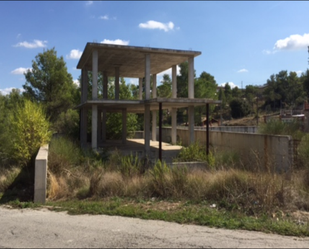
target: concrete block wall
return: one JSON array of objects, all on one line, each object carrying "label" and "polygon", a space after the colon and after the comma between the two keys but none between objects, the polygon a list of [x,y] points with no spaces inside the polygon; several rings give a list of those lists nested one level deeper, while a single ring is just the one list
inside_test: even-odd
[{"label": "concrete block wall", "polygon": [[[268,135],[245,133],[222,132],[216,131],[210,131],[209,136],[210,146],[216,151],[228,151],[237,153],[242,157],[242,162],[246,168],[250,168],[259,169],[265,171],[287,172],[290,171],[293,164],[293,145],[293,141],[291,136]],[[189,146],[188,131],[186,128],[177,128],[177,134],[181,141],[181,145],[185,146]],[[195,130],[195,135],[196,141],[206,145],[206,131]],[[171,134],[171,128],[162,128],[162,140],[165,142]]]},{"label": "concrete block wall", "polygon": [[48,153],[48,150],[49,146],[45,145],[40,148],[35,160],[35,171],[34,192],[34,202],[37,203],[45,203],[46,199],[47,176]]}]

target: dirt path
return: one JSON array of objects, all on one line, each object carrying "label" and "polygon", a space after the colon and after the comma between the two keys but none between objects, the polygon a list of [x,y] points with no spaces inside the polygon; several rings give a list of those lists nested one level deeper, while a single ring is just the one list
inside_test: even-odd
[{"label": "dirt path", "polygon": [[309,244],[309,238],[304,238],[288,237],[247,231],[218,229],[192,225],[183,225],[161,221],[145,220],[115,216],[97,215],[93,216],[85,215],[72,216],[62,212],[53,212],[46,209],[37,210],[27,209],[18,210],[0,207],[0,247],[9,247],[14,248],[18,247],[63,248],[80,248],[101,247],[116,248],[114,247],[126,248],[130,247],[149,248],[159,247],[166,248],[219,248],[277,248],[281,247],[290,248],[308,248]]}]

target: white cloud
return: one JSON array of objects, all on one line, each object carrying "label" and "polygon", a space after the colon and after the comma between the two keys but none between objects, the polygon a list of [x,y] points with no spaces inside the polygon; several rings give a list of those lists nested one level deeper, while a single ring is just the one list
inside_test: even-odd
[{"label": "white cloud", "polygon": [[249,71],[246,69],[242,69],[236,72],[239,73],[244,73]]},{"label": "white cloud", "polygon": [[78,79],[74,79],[76,80],[73,80],[73,83],[78,86],[80,86],[80,83]]},{"label": "white cloud", "polygon": [[300,76],[302,76],[300,75],[304,72],[301,70],[296,71],[297,75]]},{"label": "white cloud", "polygon": [[237,85],[232,82],[226,82],[221,84],[218,86],[223,86],[223,87],[228,83],[232,89],[233,88],[238,87],[239,88]]},{"label": "white cloud", "polygon": [[87,1],[86,4],[86,6],[89,6],[93,4],[93,1]]},{"label": "white cloud", "polygon": [[166,32],[174,29],[174,24],[173,22],[165,23],[165,24],[163,23],[151,20],[144,23],[140,23],[139,26],[140,28],[151,29],[157,29],[164,30]]},{"label": "white cloud", "polygon": [[26,41],[18,43],[19,44],[14,45],[14,47],[23,47],[32,49],[35,48],[42,48],[46,47],[46,45],[47,41],[35,40],[34,39],[33,43],[30,43]]},{"label": "white cloud", "polygon": [[108,15],[103,15],[105,16],[100,16],[99,19],[108,20],[109,20],[109,19]]},{"label": "white cloud", "polygon": [[284,39],[281,39],[276,42],[273,49],[276,50],[291,50],[306,49],[309,44],[309,33],[307,34],[305,34],[302,36],[298,34],[292,35]]},{"label": "white cloud", "polygon": [[[17,89],[17,88],[12,87],[10,88],[0,89],[0,93],[3,95],[7,95],[11,93],[13,89]],[[22,92],[25,90],[23,88],[19,88],[18,91],[19,89],[21,93]]]},{"label": "white cloud", "polygon": [[12,71],[11,70],[11,74],[22,75],[28,71],[26,70],[31,70],[31,68],[26,68],[20,67],[16,69]]},{"label": "white cloud", "polygon": [[81,57],[82,53],[83,52],[76,49],[72,49],[74,50],[71,50],[70,54],[65,56],[67,57],[65,58],[70,59],[79,59]]},{"label": "white cloud", "polygon": [[121,39],[112,40],[104,39],[101,43],[107,44],[122,45],[128,45],[129,43],[129,41],[119,40]]}]

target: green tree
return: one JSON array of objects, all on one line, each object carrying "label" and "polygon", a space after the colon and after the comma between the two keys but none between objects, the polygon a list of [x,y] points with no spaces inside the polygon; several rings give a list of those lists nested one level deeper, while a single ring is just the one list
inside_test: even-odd
[{"label": "green tree", "polygon": [[25,73],[26,82],[23,86],[25,92],[23,94],[31,100],[41,104],[46,109],[46,113],[52,123],[56,121],[57,117],[63,112],[71,108],[75,105],[76,95],[77,87],[73,82],[72,76],[67,71],[66,64],[62,56],[58,58],[55,48],[53,48],[38,54],[32,62],[32,68]]},{"label": "green tree", "polygon": [[10,147],[11,153],[11,158],[15,160],[23,166],[26,166],[35,155],[39,148],[43,145],[49,142],[51,137],[51,133],[49,129],[50,126],[47,120],[44,112],[40,105],[32,102],[30,100],[26,100],[23,105],[16,106],[13,112],[11,112],[8,118],[10,126],[9,127],[9,132],[11,139]]},{"label": "green tree", "polygon": [[168,74],[164,74],[163,77],[162,84],[157,87],[157,95],[158,97],[167,98],[171,98],[172,96],[172,80],[171,80],[169,75]]},{"label": "green tree", "polygon": [[231,116],[234,118],[241,118],[249,114],[250,110],[249,106],[248,106],[247,102],[242,99],[238,99],[234,98],[236,99],[232,99],[230,103],[231,112]]}]

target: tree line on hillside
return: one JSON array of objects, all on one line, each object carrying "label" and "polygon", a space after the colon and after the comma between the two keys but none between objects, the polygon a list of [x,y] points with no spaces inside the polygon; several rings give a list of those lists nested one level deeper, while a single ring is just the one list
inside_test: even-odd
[{"label": "tree line on hillside", "polygon": [[[32,62],[32,68],[25,73],[25,83],[22,92],[14,88],[9,95],[0,95],[0,160],[2,164],[15,149],[16,155],[15,159],[20,161],[17,151],[22,149],[16,147],[17,142],[21,139],[13,136],[23,136],[30,139],[40,139],[45,142],[50,138],[50,133],[63,133],[75,139],[79,138],[79,111],[73,108],[80,103],[81,94],[80,86],[74,84],[72,76],[67,70],[66,64],[62,56],[58,57],[55,48],[40,52]],[[197,78],[194,70],[195,98],[206,98],[223,101],[219,106],[210,105],[210,115],[217,118],[223,112],[229,114],[234,118],[242,117],[252,113],[257,113],[258,108],[268,111],[274,111],[280,108],[294,108],[306,101],[309,95],[309,69],[299,77],[295,72],[280,71],[277,75],[271,75],[263,89],[249,84],[245,89],[232,88],[227,82],[224,87],[219,87],[213,75],[203,71]],[[107,120],[107,139],[119,139],[121,135],[121,114],[115,113],[108,113]],[[188,63],[184,62],[179,65],[181,71],[177,77],[177,98],[188,98]],[[140,85],[128,84],[121,77],[119,99],[138,99]],[[172,81],[169,75],[165,74],[157,87],[157,97],[172,97]],[[143,130],[143,114],[128,114],[128,135],[137,130]],[[206,114],[206,106],[195,108],[195,124],[200,126],[202,117]],[[177,124],[187,123],[187,108],[177,110]],[[108,99],[114,99],[114,77],[108,77]],[[43,137],[35,138],[33,132],[40,127],[35,126],[35,117],[43,124],[45,121],[49,124],[43,125],[44,129],[39,132]],[[103,75],[98,73],[98,98],[103,97]],[[24,135],[14,132],[20,128],[22,123],[29,123],[34,129],[30,131],[28,127],[23,127]],[[92,73],[88,72],[88,98],[91,98]],[[169,125],[171,120],[169,110],[164,110],[164,124]],[[89,124],[91,123],[91,116],[89,112]],[[31,116],[31,111],[38,114]],[[141,87],[145,88],[145,80]],[[262,101],[263,105],[256,105]],[[27,113],[27,115],[22,116],[21,113]],[[88,124],[90,134],[91,125]],[[33,146],[29,143],[26,147]]]}]

